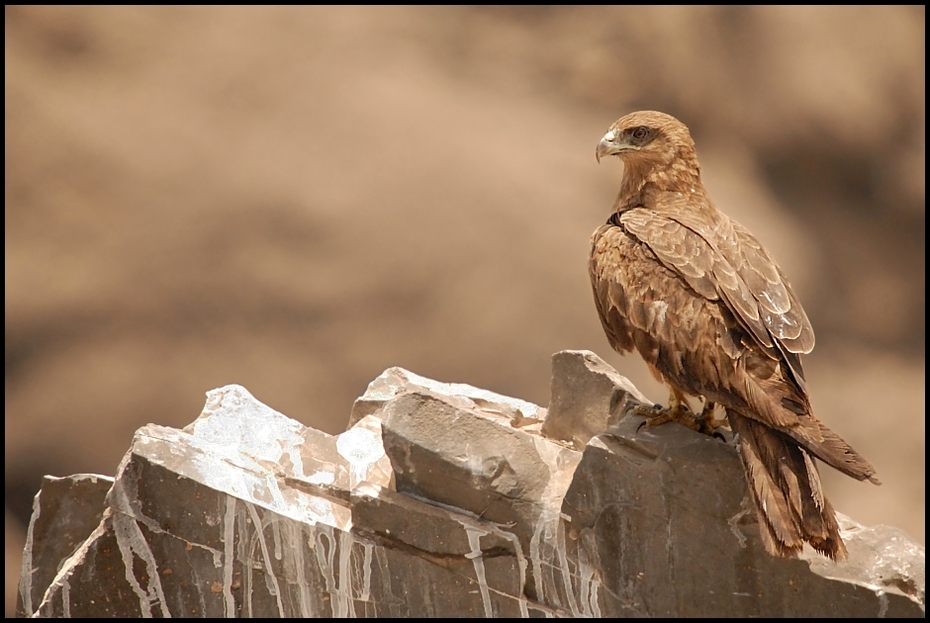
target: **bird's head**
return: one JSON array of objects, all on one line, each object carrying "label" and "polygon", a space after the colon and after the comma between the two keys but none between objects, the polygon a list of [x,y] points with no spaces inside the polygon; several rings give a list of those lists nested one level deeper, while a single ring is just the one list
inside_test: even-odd
[{"label": "bird's head", "polygon": [[596,156],[598,161],[605,156],[618,156],[628,168],[638,169],[645,173],[649,170],[657,172],[673,169],[691,170],[696,174],[699,170],[696,159],[694,144],[687,127],[677,119],[667,114],[654,111],[639,111],[628,114],[614,123],[597,145]]}]

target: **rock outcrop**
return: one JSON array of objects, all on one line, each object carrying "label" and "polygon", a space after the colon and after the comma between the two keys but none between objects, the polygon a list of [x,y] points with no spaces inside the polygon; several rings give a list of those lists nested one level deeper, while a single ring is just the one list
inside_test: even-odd
[{"label": "rock outcrop", "polygon": [[46,480],[35,501],[20,588],[19,614],[46,616],[924,616],[924,550],[892,527],[867,528],[841,517],[850,559],[837,565],[811,551],[794,560],[772,558],[763,549],[736,452],[729,441],[704,436],[674,424],[639,430],[642,419],[627,413],[645,398],[592,352],[566,351],[556,354],[549,409],[465,385],[438,383],[399,368],[388,368],[353,405],[348,431],[334,436],[305,427],[257,401],[243,387],[232,385],[209,392],[203,413],[182,431],[152,424],[139,429],[113,480],[95,475]]}]

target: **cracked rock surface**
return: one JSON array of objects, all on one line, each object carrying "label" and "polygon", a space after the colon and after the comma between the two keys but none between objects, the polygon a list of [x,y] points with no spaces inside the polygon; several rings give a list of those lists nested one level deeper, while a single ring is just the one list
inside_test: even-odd
[{"label": "cracked rock surface", "polygon": [[840,517],[851,559],[837,565],[811,551],[794,560],[773,559],[762,547],[735,450],[729,441],[706,437],[675,424],[638,431],[642,419],[626,413],[643,399],[636,389],[591,352],[565,351],[554,355],[552,400],[548,409],[469,386],[436,382],[397,367],[386,370],[353,405],[348,431],[336,436],[307,428],[257,401],[243,387],[231,385],[209,392],[203,413],[182,431],[152,424],[139,429],[113,480],[95,475],[46,480],[36,499],[20,583],[19,614],[45,616],[924,616],[924,550],[898,530],[883,526],[867,528]]}]

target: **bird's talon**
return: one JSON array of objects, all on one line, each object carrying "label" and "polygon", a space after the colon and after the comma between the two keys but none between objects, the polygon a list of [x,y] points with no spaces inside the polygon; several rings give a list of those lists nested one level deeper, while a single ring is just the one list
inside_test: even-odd
[{"label": "bird's talon", "polygon": [[641,404],[634,407],[633,412],[636,415],[650,419],[656,417],[662,413],[662,406],[657,404],[652,406]]}]

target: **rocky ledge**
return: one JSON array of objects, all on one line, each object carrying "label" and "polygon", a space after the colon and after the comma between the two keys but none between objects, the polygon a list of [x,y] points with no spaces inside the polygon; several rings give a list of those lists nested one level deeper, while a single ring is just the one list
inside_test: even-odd
[{"label": "rocky ledge", "polygon": [[924,548],[890,526],[865,527],[840,516],[850,560],[837,565],[808,549],[799,559],[774,559],[763,549],[737,454],[729,439],[710,438],[673,423],[639,431],[642,419],[628,412],[646,398],[597,356],[587,351],[562,351],[553,357],[552,399],[548,409],[466,385],[440,383],[399,368],[387,369],[354,404],[346,432],[334,436],[306,427],[260,403],[239,385],[210,391],[202,415],[182,430],[151,424],[139,429],[114,478],[84,475],[47,479],[36,498],[25,551],[18,609],[25,616],[759,616],[924,616]]}]

